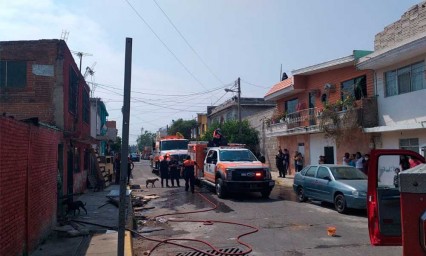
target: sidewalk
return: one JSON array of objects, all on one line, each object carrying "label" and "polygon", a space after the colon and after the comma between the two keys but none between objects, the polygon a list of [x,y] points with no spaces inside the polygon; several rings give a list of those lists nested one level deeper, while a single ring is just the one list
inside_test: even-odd
[{"label": "sidewalk", "polygon": [[[45,242],[38,246],[36,250],[29,255],[34,256],[57,256],[102,255],[117,255],[118,233],[116,232],[118,223],[119,208],[113,204],[108,203],[107,195],[116,189],[115,193],[120,190],[118,185],[111,185],[102,191],[96,192],[89,190],[84,194],[74,200],[80,200],[86,204],[87,216],[82,208],[80,214],[77,212],[75,217],[70,212],[71,222],[64,226],[57,225]],[[132,240],[130,232],[126,231],[125,238],[125,255],[133,255],[132,250]],[[127,217],[130,218],[131,212]]]},{"label": "sidewalk", "polygon": [[272,173],[271,171],[272,179],[275,180],[276,185],[292,188],[293,186],[294,175],[286,175],[286,177],[284,178],[279,177],[279,173],[277,171],[273,171]]}]

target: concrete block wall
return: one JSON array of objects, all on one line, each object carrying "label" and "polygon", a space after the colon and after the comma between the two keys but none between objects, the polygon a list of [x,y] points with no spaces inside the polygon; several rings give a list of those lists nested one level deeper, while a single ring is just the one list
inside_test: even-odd
[{"label": "concrete block wall", "polygon": [[0,117],[0,235],[0,255],[21,255],[31,252],[50,233],[52,226],[56,223],[57,201],[57,149],[61,134],[54,130],[27,124],[7,117]]},{"label": "concrete block wall", "polygon": [[278,171],[275,165],[275,155],[278,149],[278,144],[277,137],[269,137],[265,136],[265,131],[267,128],[265,123],[263,126],[263,120],[271,117],[274,110],[273,108],[267,110],[259,112],[250,116],[246,118],[249,121],[250,125],[258,131],[259,141],[259,152],[265,156],[266,162],[272,169],[272,171]]},{"label": "concrete block wall", "polygon": [[374,45],[375,51],[391,47],[399,43],[400,42],[415,36],[422,33],[426,33],[426,1],[425,1],[413,6],[401,16],[401,19],[385,27],[383,31],[377,34],[376,33]]}]

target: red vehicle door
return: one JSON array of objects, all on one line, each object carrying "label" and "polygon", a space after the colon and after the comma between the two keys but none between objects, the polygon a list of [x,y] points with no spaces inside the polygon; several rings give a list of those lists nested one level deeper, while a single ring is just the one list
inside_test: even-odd
[{"label": "red vehicle door", "polygon": [[402,245],[401,232],[401,227],[400,194],[398,184],[398,170],[403,171],[407,168],[404,164],[410,158],[418,159],[420,162],[425,163],[425,158],[413,151],[400,149],[377,149],[371,151],[368,167],[368,181],[367,204],[368,223],[370,240],[372,245]]}]

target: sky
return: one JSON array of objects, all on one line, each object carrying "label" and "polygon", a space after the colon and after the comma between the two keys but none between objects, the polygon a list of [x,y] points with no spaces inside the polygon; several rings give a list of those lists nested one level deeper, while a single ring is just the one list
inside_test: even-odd
[{"label": "sky", "polygon": [[[83,74],[86,67],[92,67],[95,74],[85,77],[92,90],[92,97],[100,97],[104,102],[109,114],[108,119],[117,121],[118,135],[122,136],[122,117],[121,108],[123,104],[125,39],[132,38],[132,64],[129,144],[135,144],[138,135],[145,131],[154,132],[180,118],[186,120],[195,119],[198,113],[206,113],[208,105],[217,105],[233,97],[233,92],[225,92],[225,88],[232,89],[237,78],[241,77],[241,97],[263,97],[272,86],[280,81],[281,67],[289,76],[293,70],[351,55],[353,50],[374,50],[374,36],[388,25],[396,21],[411,7],[421,1],[409,0],[262,0],[131,0],[0,0],[0,41],[51,39],[65,39],[69,48],[76,52],[83,52],[82,66]],[[75,55],[74,60],[79,64],[79,58]]]}]

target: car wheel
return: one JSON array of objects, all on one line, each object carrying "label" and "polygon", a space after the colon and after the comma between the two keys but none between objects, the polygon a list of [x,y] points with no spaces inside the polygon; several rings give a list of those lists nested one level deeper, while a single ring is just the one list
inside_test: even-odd
[{"label": "car wheel", "polygon": [[334,199],[334,201],[335,209],[340,213],[345,213],[347,211],[346,202],[344,195],[340,194],[337,194]]},{"label": "car wheel", "polygon": [[216,193],[219,198],[225,198],[226,194],[226,190],[224,186],[223,180],[220,178],[219,177],[216,181],[215,187],[216,189]]},{"label": "car wheel", "polygon": [[270,194],[271,194],[271,190],[267,189],[269,190],[265,190],[261,192],[262,198],[266,198],[265,199],[269,198]]},{"label": "car wheel", "polygon": [[307,199],[305,195],[304,196],[304,191],[303,187],[299,187],[297,190],[297,198],[299,202],[305,202]]}]

